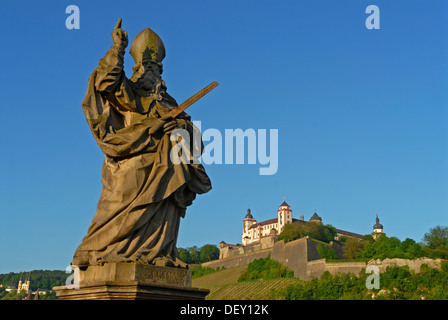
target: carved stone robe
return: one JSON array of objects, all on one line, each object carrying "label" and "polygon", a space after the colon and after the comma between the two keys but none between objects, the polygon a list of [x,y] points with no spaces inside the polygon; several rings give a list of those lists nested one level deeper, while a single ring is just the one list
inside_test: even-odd
[{"label": "carved stone robe", "polygon": [[[82,105],[87,121],[98,144],[105,155],[102,171],[102,180],[103,186],[95,215],[86,235],[75,252],[72,264],[77,266],[96,265],[108,262],[136,262],[170,266],[183,265],[178,258],[176,245],[180,218],[185,216],[187,206],[191,205],[197,194],[207,193],[211,188],[210,180],[201,164],[173,164],[170,159],[170,152],[176,142],[170,141],[170,136],[161,130],[154,134],[150,134],[149,130],[157,120],[167,114],[177,103],[166,91],[164,84],[154,92],[144,92],[133,82],[126,78],[123,69],[124,50],[113,45],[90,76],[86,95]],[[178,118],[184,119],[191,137],[195,128],[187,114],[183,113]],[[202,142],[194,147],[202,148]]]}]

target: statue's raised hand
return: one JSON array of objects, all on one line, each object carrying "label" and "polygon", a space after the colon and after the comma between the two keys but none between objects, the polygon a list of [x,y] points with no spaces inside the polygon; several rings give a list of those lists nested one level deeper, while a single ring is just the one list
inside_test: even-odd
[{"label": "statue's raised hand", "polygon": [[123,48],[123,49],[127,47],[128,43],[128,38],[127,31],[123,31],[121,27],[122,19],[120,17],[116,24],[113,33],[112,31],[112,35],[113,41],[115,45]]}]

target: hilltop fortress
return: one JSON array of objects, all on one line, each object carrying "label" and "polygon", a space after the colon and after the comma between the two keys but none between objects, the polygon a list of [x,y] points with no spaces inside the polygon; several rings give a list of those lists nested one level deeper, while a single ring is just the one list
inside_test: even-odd
[{"label": "hilltop fortress", "polygon": [[[367,262],[354,261],[350,262],[333,260],[328,262],[321,254],[322,250],[333,249],[339,259],[343,259],[342,245],[340,241],[341,236],[361,238],[362,235],[340,229],[336,229],[337,234],[334,240],[329,243],[325,243],[306,237],[286,243],[282,240],[277,242],[277,237],[283,230],[286,224],[295,222],[302,223],[322,223],[322,218],[315,212],[307,222],[301,214],[300,219],[293,219],[291,207],[284,201],[279,207],[276,218],[258,222],[254,219],[249,208],[243,222],[242,244],[227,244],[223,240],[220,244],[220,256],[218,260],[203,263],[202,266],[214,268],[221,267],[230,268],[248,264],[256,259],[265,258],[269,256],[294,272],[294,276],[303,280],[309,280],[314,277],[320,277],[326,270],[332,274],[341,273],[352,273],[357,274],[371,265],[377,266],[380,272],[384,272],[388,266],[396,265],[400,266],[407,265],[416,272],[420,271],[422,263],[434,268],[440,268],[443,259],[418,258],[413,260],[399,259],[371,260]],[[372,235],[377,240],[384,233],[377,214]]]},{"label": "hilltop fortress", "polygon": [[[277,236],[284,230],[285,225],[293,222],[302,223],[322,223],[322,218],[315,212],[307,222],[302,213],[299,219],[293,218],[293,213],[291,207],[284,201],[279,207],[277,211],[277,217],[263,221],[257,222],[252,215],[250,209],[247,210],[247,213],[243,221],[243,229],[241,245],[226,244],[223,240],[220,244],[220,259],[224,259],[229,257],[271,248],[273,247],[277,240]],[[362,238],[362,235],[352,232],[340,229],[336,229],[337,234],[334,240],[340,240],[342,236],[351,237]],[[374,227],[374,231],[372,235],[377,239],[383,233],[383,226],[379,224],[379,220],[377,215],[377,222]],[[335,247],[336,252],[339,252],[342,256],[341,245],[337,243],[330,244]]]}]

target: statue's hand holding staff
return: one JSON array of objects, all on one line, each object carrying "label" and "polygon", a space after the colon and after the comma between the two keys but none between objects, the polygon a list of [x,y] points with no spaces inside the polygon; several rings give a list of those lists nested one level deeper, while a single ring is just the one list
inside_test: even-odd
[{"label": "statue's hand holding staff", "polygon": [[169,120],[164,124],[163,129],[164,133],[169,134],[176,129],[186,129],[187,125],[186,124],[186,120],[182,119],[172,119],[174,120]]},{"label": "statue's hand holding staff", "polygon": [[185,129],[186,127],[186,121],[182,119],[176,119],[171,116],[172,115],[167,115],[163,117],[156,120],[158,120],[157,124],[150,128],[149,133],[153,134],[160,130],[166,134],[170,133],[174,130],[180,128]]},{"label": "statue's hand holding staff", "polygon": [[127,47],[128,43],[128,38],[127,31],[123,31],[121,27],[122,22],[122,18],[119,18],[112,33],[112,35],[113,41],[115,45],[123,48],[123,49]]}]

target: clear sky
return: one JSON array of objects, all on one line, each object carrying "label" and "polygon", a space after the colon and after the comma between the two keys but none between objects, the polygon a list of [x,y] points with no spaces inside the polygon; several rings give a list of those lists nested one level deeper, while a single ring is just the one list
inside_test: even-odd
[{"label": "clear sky", "polygon": [[[259,164],[205,165],[214,189],[198,197],[181,223],[178,247],[198,245],[241,242],[242,221],[249,206],[258,221],[274,218],[284,196],[297,219],[302,212],[307,220],[316,210],[324,222],[341,229],[363,234],[372,233],[376,210],[388,236],[421,240],[425,232],[437,225],[448,225],[448,130],[447,125],[448,89],[448,2],[444,0],[354,0],[264,1],[260,0],[122,1],[47,1],[1,0],[0,7],[1,51],[1,94],[2,144],[0,162],[0,273],[44,269],[65,269],[91,222],[101,190],[101,167],[104,156],[94,140],[81,108],[89,76],[112,44],[111,33],[118,18],[123,18],[122,28],[128,32],[130,42],[144,27],[151,27],[163,40],[167,51],[163,76],[170,94],[180,103],[211,82],[216,80],[220,85],[188,110],[193,119],[202,121],[202,129],[278,129],[279,161],[277,174],[269,176],[259,176]],[[368,30],[365,25],[367,6],[374,4],[380,8],[380,30]],[[80,8],[80,29],[68,30],[65,25],[67,6],[73,4]],[[131,76],[133,61],[128,52],[125,58],[125,72]]]}]

